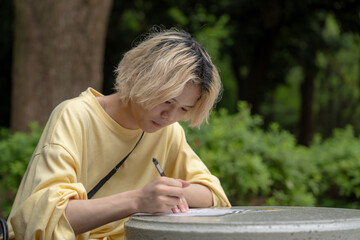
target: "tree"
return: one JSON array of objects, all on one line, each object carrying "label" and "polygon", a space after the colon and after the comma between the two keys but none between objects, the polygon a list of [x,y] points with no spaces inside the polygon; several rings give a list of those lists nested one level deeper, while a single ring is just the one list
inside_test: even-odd
[{"label": "tree", "polygon": [[[225,46],[225,50],[231,57],[231,65],[238,84],[239,99],[249,102],[252,106],[252,112],[264,115],[261,109],[261,105],[268,104],[265,100],[266,95],[270,93],[285,80],[287,72],[295,66],[301,66],[303,74],[302,82],[300,87],[301,105],[297,127],[298,143],[308,146],[312,140],[315,130],[314,101],[315,80],[319,70],[315,61],[317,53],[326,49],[334,49],[338,47],[327,42],[322,33],[327,14],[333,14],[340,24],[340,33],[353,32],[359,33],[358,25],[360,5],[359,1],[350,0],[328,1],[319,0],[309,1],[286,1],[280,0],[272,1],[268,0],[254,1],[247,0],[241,1],[225,0],[220,3],[221,9],[217,11],[220,16],[224,11],[230,15],[229,27],[238,31],[232,31],[231,37],[233,45]],[[266,122],[272,121],[272,110],[265,118]]]},{"label": "tree", "polygon": [[101,0],[97,1],[77,0],[54,1],[50,0],[35,1],[25,0],[14,0],[15,14],[15,28],[14,59],[12,73],[13,81],[12,94],[11,127],[12,131],[26,131],[30,121],[38,121],[41,125],[45,123],[52,109],[63,100],[77,96],[89,86],[101,91],[102,81],[102,73],[106,33],[108,18],[113,0]]},{"label": "tree", "polygon": [[10,91],[11,87],[11,72],[12,60],[13,38],[13,1],[9,0],[7,1],[3,1],[0,10],[0,35],[2,36],[0,40],[0,63],[1,61],[0,70],[0,100],[1,104],[0,113],[0,127],[6,126],[7,128],[10,124],[10,109],[11,95]]}]

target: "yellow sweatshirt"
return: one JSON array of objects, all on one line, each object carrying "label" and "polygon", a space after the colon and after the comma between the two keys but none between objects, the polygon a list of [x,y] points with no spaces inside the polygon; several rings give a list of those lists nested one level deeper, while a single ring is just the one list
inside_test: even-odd
[{"label": "yellow sweatshirt", "polygon": [[[123,224],[128,219],[124,219],[110,223],[86,233],[76,236],[67,220],[64,212],[69,199],[87,199],[87,193],[121,160],[129,153],[141,136],[142,131],[125,129],[115,122],[102,108],[95,97],[102,95],[90,87],[78,97],[70,100],[65,101],[55,108],[46,126],[35,150],[17,193],[8,221],[10,233],[10,239],[67,239],[123,239],[124,231]],[[143,139],[114,176],[92,197],[97,198],[140,188],[160,176],[152,162],[152,158],[156,157],[163,168],[168,177],[179,178],[186,180],[192,183],[200,183],[212,190],[214,206],[231,206],[217,178],[210,173],[207,168],[186,142],[185,136],[182,128],[179,124],[175,123],[154,133],[145,133]]]}]

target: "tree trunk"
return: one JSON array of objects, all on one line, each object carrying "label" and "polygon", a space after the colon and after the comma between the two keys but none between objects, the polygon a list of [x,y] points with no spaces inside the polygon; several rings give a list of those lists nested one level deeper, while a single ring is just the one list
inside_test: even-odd
[{"label": "tree trunk", "polygon": [[11,125],[12,131],[26,131],[30,121],[36,121],[42,125],[46,122],[52,109],[63,100],[77,96],[88,87],[93,87],[101,92],[102,83],[104,50],[108,18],[113,0],[100,0],[96,1],[80,0],[64,0],[60,1],[46,0],[37,1],[23,0],[15,0],[15,34],[13,71]]},{"label": "tree trunk", "polygon": [[[299,133],[298,140],[299,144],[306,146],[310,145],[312,141],[314,133],[313,107],[314,90],[315,84],[316,71],[314,66],[308,66],[304,68],[304,75],[305,75],[303,83],[301,85],[301,109],[299,127]],[[315,60],[315,54],[312,54],[314,57]]]},{"label": "tree trunk", "polygon": [[240,98],[247,101],[252,107],[252,113],[259,113],[259,105],[263,100],[265,93],[265,82],[267,77],[270,61],[274,47],[274,43],[278,35],[283,23],[284,9],[284,0],[267,0],[266,2],[268,8],[263,17],[263,33],[255,44],[255,49],[250,62],[248,79],[239,79],[238,89]]},{"label": "tree trunk", "polygon": [[259,114],[259,110],[260,104],[263,100],[265,93],[265,87],[264,85],[267,77],[269,66],[270,61],[272,53],[274,41],[276,36],[275,32],[266,31],[257,44],[254,52],[252,55],[252,59],[250,63],[249,70],[249,74],[245,84],[239,85],[243,89],[239,89],[241,96],[245,96],[245,100],[251,105],[251,110],[253,114]]}]

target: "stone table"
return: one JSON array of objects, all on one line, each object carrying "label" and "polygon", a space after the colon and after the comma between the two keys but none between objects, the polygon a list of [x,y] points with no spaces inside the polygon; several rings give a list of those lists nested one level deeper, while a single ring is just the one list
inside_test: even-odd
[{"label": "stone table", "polygon": [[152,216],[140,215],[130,217],[129,221],[125,223],[125,239],[129,240],[140,239],[168,239],[172,240],[185,239],[208,240],[217,239],[226,240],[230,239],[253,240],[265,239],[268,240],[295,240],[306,239],[310,240],[321,239],[331,240],[335,239],[350,240],[360,239],[360,210],[333,208],[299,207],[234,207],[230,210],[239,210],[239,213],[217,216]]}]

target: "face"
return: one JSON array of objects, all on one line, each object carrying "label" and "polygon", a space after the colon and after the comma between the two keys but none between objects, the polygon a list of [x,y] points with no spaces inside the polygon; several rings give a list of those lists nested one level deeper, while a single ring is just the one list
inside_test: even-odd
[{"label": "face", "polygon": [[199,86],[189,83],[185,87],[182,93],[178,96],[156,106],[152,110],[147,110],[142,107],[138,104],[132,103],[131,108],[131,112],[133,116],[134,122],[137,126],[135,127],[140,128],[144,131],[149,133],[154,132],[162,128],[178,121],[183,118],[186,113],[194,107],[201,95]]}]

